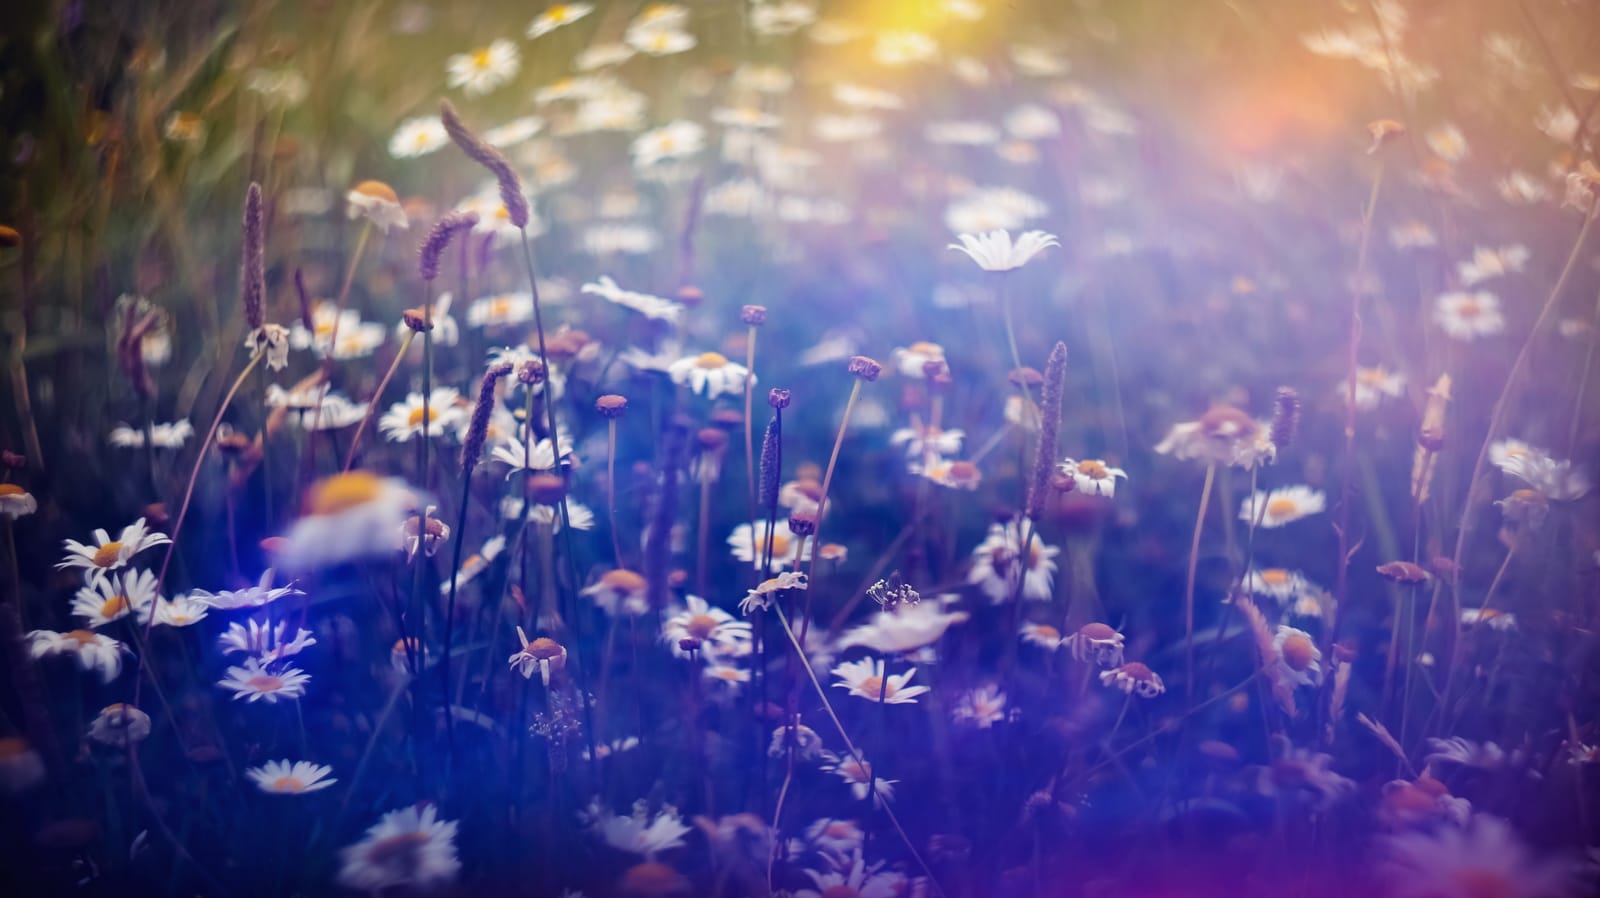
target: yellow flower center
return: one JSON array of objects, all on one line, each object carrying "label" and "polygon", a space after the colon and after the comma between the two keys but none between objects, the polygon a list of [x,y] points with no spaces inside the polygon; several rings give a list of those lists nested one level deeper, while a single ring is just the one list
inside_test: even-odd
[{"label": "yellow flower center", "polygon": [[4,483],[0,485],[0,497],[22,495],[26,491],[16,484]]},{"label": "yellow flower center", "polygon": [[712,352],[706,352],[697,357],[694,363],[696,367],[709,370],[722,368],[728,365],[728,359],[720,353]]},{"label": "yellow flower center", "polygon": [[100,616],[107,619],[112,618],[128,609],[129,605],[127,597],[122,595],[115,595],[105,600],[100,609]]},{"label": "yellow flower center", "polygon": [[246,681],[246,685],[258,692],[275,692],[283,687],[284,682],[281,677],[265,674],[259,674]]},{"label": "yellow flower center", "polygon": [[95,642],[97,635],[92,630],[86,629],[77,629],[64,634],[66,638],[71,639],[78,643],[80,648],[86,646]]},{"label": "yellow flower center", "polygon": [[892,686],[886,686],[883,678],[875,675],[865,678],[859,685],[859,689],[866,694],[873,700],[878,700],[879,695],[883,694],[886,699],[893,696],[895,691]]},{"label": "yellow flower center", "polygon": [[[422,425],[424,418],[424,410],[419,406],[410,412],[407,419],[408,425],[412,427],[418,427]],[[430,426],[438,417],[438,411],[431,407],[427,411],[427,420]]]},{"label": "yellow flower center", "polygon": [[1294,514],[1298,509],[1298,504],[1292,499],[1279,497],[1271,500],[1267,503],[1265,510],[1267,515],[1271,517],[1286,517]]},{"label": "yellow flower center", "polygon": [[634,592],[643,590],[646,586],[645,578],[635,572],[624,569],[617,569],[608,572],[601,577],[601,582],[612,589],[622,592]]},{"label": "yellow flower center", "polygon": [[652,49],[663,50],[669,46],[669,35],[663,32],[653,36],[651,40],[651,45]]},{"label": "yellow flower center", "polygon": [[1273,568],[1260,571],[1259,576],[1263,583],[1272,586],[1279,586],[1286,585],[1290,580],[1290,574],[1286,569],[1278,568]]},{"label": "yellow flower center", "polygon": [[1358,383],[1365,386],[1374,387],[1380,386],[1387,379],[1387,372],[1381,368],[1365,368],[1359,370],[1357,378]]},{"label": "yellow flower center", "polygon": [[300,792],[304,790],[305,784],[297,778],[292,776],[282,776],[273,781],[272,786],[272,790],[280,792]]},{"label": "yellow flower center", "polygon": [[97,567],[110,567],[116,564],[121,560],[120,555],[124,545],[119,541],[111,541],[98,548],[91,558],[91,562]]},{"label": "yellow flower center", "polygon": [[[771,553],[774,559],[782,558],[787,555],[790,550],[790,537],[780,533],[776,533],[771,536]],[[757,535],[754,540],[753,548],[758,558],[766,554],[768,546],[768,538]]]},{"label": "yellow flower center", "polygon": [[371,502],[381,494],[382,480],[374,473],[363,471],[353,471],[324,479],[312,488],[307,501],[309,513],[315,515],[336,514]]},{"label": "yellow flower center", "polygon": [[490,52],[488,48],[483,48],[472,52],[472,63],[475,68],[482,69],[487,69],[490,63]]},{"label": "yellow flower center", "polygon": [[705,614],[693,615],[685,625],[685,630],[693,637],[702,641],[706,641],[717,628],[719,624],[716,618]]},{"label": "yellow flower center", "polygon": [[1078,472],[1083,475],[1092,479],[1099,480],[1108,478],[1108,469],[1102,462],[1095,460],[1085,460],[1078,463]]},{"label": "yellow flower center", "polygon": [[1313,662],[1314,647],[1308,637],[1300,634],[1293,634],[1284,640],[1281,651],[1285,663],[1293,670],[1297,672],[1303,672],[1309,668]]},{"label": "yellow flower center", "polygon": [[1477,300],[1468,298],[1462,301],[1457,308],[1457,313],[1460,318],[1467,319],[1471,319],[1476,317],[1482,313],[1482,306]]},{"label": "yellow flower center", "polygon": [[553,24],[557,24],[564,23],[570,14],[569,8],[564,5],[557,5],[547,10],[546,15],[547,19]]}]

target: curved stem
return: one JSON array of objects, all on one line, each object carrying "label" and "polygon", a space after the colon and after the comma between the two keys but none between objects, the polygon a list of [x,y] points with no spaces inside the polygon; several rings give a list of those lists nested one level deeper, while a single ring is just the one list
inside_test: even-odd
[{"label": "curved stem", "polygon": [[389,383],[408,351],[416,332],[408,329],[391,365],[378,385],[369,403],[369,408],[359,423],[354,435],[342,470],[346,473],[350,471],[358,451],[363,433],[374,414]]},{"label": "curved stem", "polygon": [[1186,705],[1192,707],[1194,692],[1194,600],[1199,549],[1204,522],[1217,472],[1217,465],[1211,462],[1207,469],[1192,537],[1185,589],[1185,637]]},{"label": "curved stem", "polygon": [[861,378],[854,378],[851,392],[844,410],[824,478],[817,511],[817,525],[811,562],[808,571],[808,578],[814,578],[816,564],[819,553],[815,547],[821,547],[820,532],[823,522],[832,479],[852,413],[860,394],[862,382]]}]

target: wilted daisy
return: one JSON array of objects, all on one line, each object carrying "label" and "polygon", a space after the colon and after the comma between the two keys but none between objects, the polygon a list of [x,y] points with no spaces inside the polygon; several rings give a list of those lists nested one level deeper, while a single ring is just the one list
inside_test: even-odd
[{"label": "wilted daisy", "polygon": [[727,540],[735,558],[759,568],[761,559],[770,551],[771,555],[771,566],[768,572],[774,573],[796,562],[810,560],[813,544],[808,540],[802,550],[799,538],[793,533],[786,519],[780,519],[772,526],[770,542],[768,538],[768,521],[758,521],[753,524],[742,524],[737,526]]},{"label": "wilted daisy", "polygon": [[785,757],[790,747],[794,749],[796,760],[809,762],[829,756],[820,735],[807,725],[797,722],[792,726],[781,726],[774,729],[768,746],[768,756],[775,758]]},{"label": "wilted daisy", "polygon": [[393,442],[407,442],[419,436],[434,437],[454,432],[467,412],[457,403],[461,396],[457,390],[447,387],[433,389],[429,396],[425,415],[422,393],[410,393],[405,401],[394,404],[380,420],[379,427]]},{"label": "wilted daisy", "polygon": [[746,597],[742,599],[739,606],[742,614],[749,615],[759,608],[764,609],[770,608],[775,596],[787,590],[803,590],[808,588],[808,575],[795,571],[786,571],[763,581],[755,588],[748,591]]},{"label": "wilted daisy", "polygon": [[1180,459],[1196,459],[1210,464],[1233,465],[1250,469],[1264,461],[1272,461],[1276,455],[1276,448],[1270,440],[1270,426],[1230,406],[1216,405],[1195,421],[1175,424],[1154,450],[1159,453],[1172,455]]},{"label": "wilted daisy", "polygon": [[1055,236],[1042,231],[1027,231],[1021,234],[1014,243],[1008,231],[998,229],[979,235],[963,233],[958,235],[961,244],[950,244],[949,248],[963,252],[986,271],[1007,271],[1020,268],[1045,248],[1059,245]]},{"label": "wilted daisy", "polygon": [[438,819],[436,807],[425,804],[390,811],[367,831],[362,840],[340,850],[341,865],[337,880],[348,888],[373,894],[405,886],[426,890],[453,880],[461,868],[456,852],[457,822]]},{"label": "wilted daisy", "polygon": [[235,622],[229,624],[229,629],[218,638],[219,647],[224,654],[242,653],[254,656],[267,663],[297,654],[317,642],[310,630],[297,627],[294,639],[286,639],[287,621],[279,621],[273,628],[252,619],[245,626]]},{"label": "wilted daisy", "polygon": [[432,153],[447,145],[451,141],[439,116],[423,116],[410,119],[401,124],[389,141],[388,148],[390,155],[395,158],[412,158]]},{"label": "wilted daisy", "polygon": [[594,583],[580,591],[581,595],[589,596],[595,605],[612,617],[623,615],[636,617],[649,611],[648,583],[642,575],[630,570],[618,568],[606,572]]},{"label": "wilted daisy", "polygon": [[[858,800],[866,799],[869,792],[869,782],[873,781],[871,763],[848,755],[831,764],[824,764],[820,769],[824,772],[832,772],[849,784],[853,795]],[[875,781],[874,805],[886,800],[892,800],[894,793],[893,786],[899,780],[886,779],[880,776]]]},{"label": "wilted daisy", "polygon": [[467,53],[452,55],[447,62],[447,85],[452,88],[462,88],[467,95],[480,95],[490,92],[511,80],[517,73],[520,67],[520,55],[516,45],[504,38],[491,42],[488,46],[475,49]]},{"label": "wilted daisy", "polygon": [[335,784],[337,780],[329,777],[332,767],[301,761],[268,761],[264,766],[245,769],[245,774],[264,792],[269,794],[288,795],[302,794],[317,791]]},{"label": "wilted daisy", "polygon": [[610,847],[627,853],[641,855],[653,859],[657,854],[684,845],[683,836],[691,832],[690,827],[684,824],[676,806],[664,805],[652,815],[648,802],[636,801],[629,816],[615,815],[597,799],[579,815],[587,827]]},{"label": "wilted daisy", "polygon": [[121,748],[143,740],[149,736],[152,730],[151,718],[146,713],[134,706],[122,703],[114,703],[103,708],[89,727],[88,736],[96,741],[106,745]]},{"label": "wilted daisy", "polygon": [[1111,467],[1101,460],[1088,459],[1079,461],[1067,457],[1057,465],[1057,470],[1073,479],[1075,491],[1089,495],[1110,497],[1114,496],[1117,478],[1127,479],[1127,474],[1123,469]]},{"label": "wilted daisy", "polygon": [[527,38],[537,38],[588,15],[595,9],[591,3],[558,3],[547,8],[534,19],[527,29]]},{"label": "wilted daisy", "polygon": [[1265,491],[1258,490],[1242,502],[1238,517],[1240,521],[1251,522],[1263,528],[1276,528],[1325,510],[1326,500],[1324,493],[1302,485],[1298,485]]},{"label": "wilted daisy", "polygon": [[408,229],[409,222],[398,196],[387,183],[368,179],[358,184],[346,194],[348,217],[352,219],[364,217],[386,234],[391,228]]},{"label": "wilted daisy", "polygon": [[567,649],[550,637],[538,637],[530,641],[520,625],[516,629],[521,649],[509,657],[510,668],[520,673],[525,679],[530,679],[535,671],[539,672],[542,682],[548,688],[553,673],[564,669],[568,656]]},{"label": "wilted daisy", "polygon": [[92,580],[77,592],[72,605],[72,613],[86,620],[91,628],[98,628],[136,612],[141,621],[148,620],[151,607],[157,598],[157,582],[154,574],[146,570],[124,570]]},{"label": "wilted daisy", "polygon": [[1435,301],[1434,320],[1446,334],[1457,339],[1470,341],[1482,337],[1497,335],[1504,330],[1505,324],[1498,298],[1493,294],[1483,291],[1471,292],[1457,291],[1440,295]]},{"label": "wilted daisy", "polygon": [[[1047,601],[1052,595],[1053,575],[1057,566],[1054,560],[1060,548],[1045,545],[1030,522],[1014,520],[990,525],[987,537],[972,551],[973,563],[966,582],[975,585],[996,604],[1010,600],[1017,592],[1018,579],[1022,580],[1021,598]],[[1022,532],[1025,528],[1028,534],[1027,552],[1022,551]]]},{"label": "wilted daisy", "polygon": [[832,685],[836,688],[847,688],[850,695],[861,697],[874,702],[881,701],[888,704],[915,703],[915,697],[930,691],[926,686],[906,686],[916,673],[915,666],[902,674],[889,675],[885,681],[885,666],[882,660],[863,659],[838,665],[831,672],[841,680]]},{"label": "wilted daisy", "polygon": [[286,666],[274,673],[258,658],[247,658],[242,667],[229,667],[224,678],[216,684],[222,688],[232,690],[234,699],[246,699],[252,703],[262,700],[274,704],[281,698],[296,699],[304,695],[306,683],[310,681],[310,676],[295,668]]},{"label": "wilted daisy", "polygon": [[661,639],[670,646],[675,656],[685,658],[690,654],[681,646],[682,640],[691,639],[698,641],[705,656],[749,654],[754,633],[750,623],[738,620],[722,609],[713,607],[699,596],[686,595],[685,606],[666,617],[662,626]]},{"label": "wilted daisy", "polygon": [[681,386],[688,386],[693,392],[704,395],[709,399],[714,399],[722,395],[743,394],[747,379],[753,379],[751,372],[742,365],[732,362],[720,353],[706,352],[699,355],[686,357],[672,364],[668,372],[673,382]]},{"label": "wilted daisy", "polygon": [[0,516],[13,520],[37,512],[37,501],[32,495],[20,486],[10,483],[0,483]]},{"label": "wilted daisy", "polygon": [[1063,641],[1077,661],[1091,663],[1107,668],[1117,667],[1123,664],[1124,635],[1103,623],[1094,622],[1084,625]]},{"label": "wilted daisy", "polygon": [[36,659],[55,654],[71,654],[83,670],[97,672],[104,683],[109,683],[121,673],[124,654],[129,654],[127,647],[111,637],[86,629],[78,629],[63,633],[45,630],[30,631],[27,635],[30,655]]},{"label": "wilted daisy", "polygon": [[988,684],[962,694],[950,714],[955,722],[976,727],[980,729],[988,729],[1005,719],[1007,699],[1004,693],[995,684]]},{"label": "wilted daisy", "polygon": [[1102,684],[1120,689],[1125,692],[1147,698],[1153,698],[1165,692],[1165,687],[1160,677],[1146,665],[1140,662],[1128,662],[1115,668],[1104,671],[1099,675]]},{"label": "wilted daisy", "polygon": [[1286,626],[1279,626],[1273,640],[1274,655],[1277,663],[1270,675],[1279,682],[1295,686],[1315,686],[1321,683],[1323,674],[1321,663],[1322,655],[1310,634],[1298,629]]},{"label": "wilted daisy", "polygon": [[149,531],[142,517],[122,530],[116,540],[111,540],[108,532],[100,528],[94,531],[95,544],[89,545],[69,539],[64,541],[64,546],[69,553],[66,559],[56,565],[57,569],[81,568],[90,582],[100,579],[110,572],[125,567],[133,557],[150,548],[169,544],[171,540],[166,534]]}]

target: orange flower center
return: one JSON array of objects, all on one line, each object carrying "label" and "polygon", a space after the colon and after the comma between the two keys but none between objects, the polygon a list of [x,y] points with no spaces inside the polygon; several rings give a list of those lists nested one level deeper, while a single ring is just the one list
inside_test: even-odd
[{"label": "orange flower center", "polygon": [[1365,368],[1358,371],[1357,382],[1363,385],[1372,387],[1376,387],[1382,384],[1388,376],[1386,371],[1381,368]]},{"label": "orange flower center", "polygon": [[1464,319],[1471,319],[1476,317],[1482,313],[1482,308],[1480,303],[1474,299],[1465,299],[1458,305],[1457,310],[1458,316]]},{"label": "orange flower center", "polygon": [[29,749],[28,743],[24,739],[16,737],[5,737],[0,739],[0,758],[16,758],[25,754]]},{"label": "orange flower center", "polygon": [[25,490],[16,484],[4,483],[0,485],[0,496],[13,496],[25,494]]},{"label": "orange flower center", "polygon": [[1279,586],[1286,585],[1290,580],[1290,574],[1286,569],[1278,568],[1273,568],[1260,571],[1259,576],[1263,583],[1272,586]]},{"label": "orange flower center", "polygon": [[283,678],[273,675],[259,674],[246,681],[246,685],[258,692],[276,692],[284,686]]},{"label": "orange flower center", "polygon": [[120,561],[120,554],[124,544],[119,541],[111,541],[98,548],[91,558],[91,562],[98,567],[111,567]]},{"label": "orange flower center", "polygon": [[698,368],[710,370],[722,368],[728,365],[728,359],[720,353],[712,352],[706,352],[696,358],[694,364]]},{"label": "orange flower center", "polygon": [[1313,662],[1313,656],[1314,648],[1310,640],[1305,635],[1293,634],[1284,640],[1281,650],[1285,663],[1294,671],[1303,672],[1309,668]]},{"label": "orange flower center", "polygon": [[615,590],[623,592],[634,592],[642,590],[646,587],[646,579],[637,573],[626,569],[616,569],[606,573],[600,578],[602,583]]},{"label": "orange flower center", "polygon": [[[771,551],[774,558],[780,558],[786,555],[790,550],[790,538],[783,534],[777,533],[771,536]],[[754,549],[757,557],[764,556],[768,548],[768,538],[757,536],[754,541]]]},{"label": "orange flower center", "polygon": [[1279,497],[1271,500],[1267,504],[1265,510],[1268,517],[1287,517],[1293,515],[1299,508],[1298,504],[1292,499]]},{"label": "orange flower center", "polygon": [[315,485],[309,495],[307,504],[309,513],[315,515],[336,514],[365,504],[377,498],[381,494],[382,482],[377,475],[364,471],[355,471],[327,478]]},{"label": "orange flower center", "polygon": [[848,838],[853,837],[854,833],[852,825],[843,821],[832,821],[824,829],[824,834],[833,838]]},{"label": "orange flower center", "polygon": [[78,643],[80,648],[86,646],[95,642],[97,635],[92,630],[86,629],[78,629],[66,633],[65,637],[73,640]]},{"label": "orange flower center", "polygon": [[122,613],[128,609],[129,605],[127,597],[122,595],[114,595],[106,600],[102,605],[100,609],[100,615],[104,618],[108,619]]},{"label": "orange flower center", "polygon": [[273,791],[286,792],[301,792],[305,788],[305,784],[297,778],[292,776],[282,776],[273,781],[272,785]]},{"label": "orange flower center", "polygon": [[706,641],[717,628],[719,624],[716,618],[706,614],[699,614],[691,617],[685,625],[685,630],[693,637],[702,641]]},{"label": "orange flower center", "polygon": [[490,51],[486,48],[475,51],[472,55],[472,62],[475,68],[485,69],[489,66],[490,60]]},{"label": "orange flower center", "polygon": [[884,693],[886,698],[895,691],[885,685],[883,678],[873,675],[862,680],[858,688],[863,692],[868,694],[873,700],[877,700],[880,693]]},{"label": "orange flower center", "polygon": [[1059,639],[1060,635],[1059,631],[1055,627],[1048,625],[1034,625],[1034,631],[1035,635],[1042,638],[1053,640]]},{"label": "orange flower center", "polygon": [[[417,427],[422,425],[424,418],[424,410],[419,407],[412,410],[409,414],[407,420],[409,426],[413,427]],[[438,417],[438,410],[430,406],[427,412],[426,419],[430,426]]]},{"label": "orange flower center", "polygon": [[1078,463],[1078,472],[1083,475],[1096,480],[1106,479],[1108,476],[1108,470],[1104,464],[1097,460],[1085,460]]}]

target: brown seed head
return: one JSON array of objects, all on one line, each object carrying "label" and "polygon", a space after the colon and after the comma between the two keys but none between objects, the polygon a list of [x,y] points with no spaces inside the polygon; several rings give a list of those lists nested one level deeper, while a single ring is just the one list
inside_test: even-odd
[{"label": "brown seed head", "polygon": [[850,359],[848,365],[848,373],[869,382],[874,381],[879,377],[882,371],[882,365],[874,359],[865,356],[857,355]]},{"label": "brown seed head", "polygon": [[767,315],[767,311],[766,307],[758,305],[743,305],[740,317],[744,323],[753,327],[758,327],[765,323]]},{"label": "brown seed head", "polygon": [[595,401],[595,409],[602,416],[609,419],[615,419],[621,417],[627,408],[628,400],[620,394],[604,394]]},{"label": "brown seed head", "polygon": [[426,310],[420,307],[407,309],[403,312],[402,319],[406,327],[415,332],[431,331],[434,325]]}]

